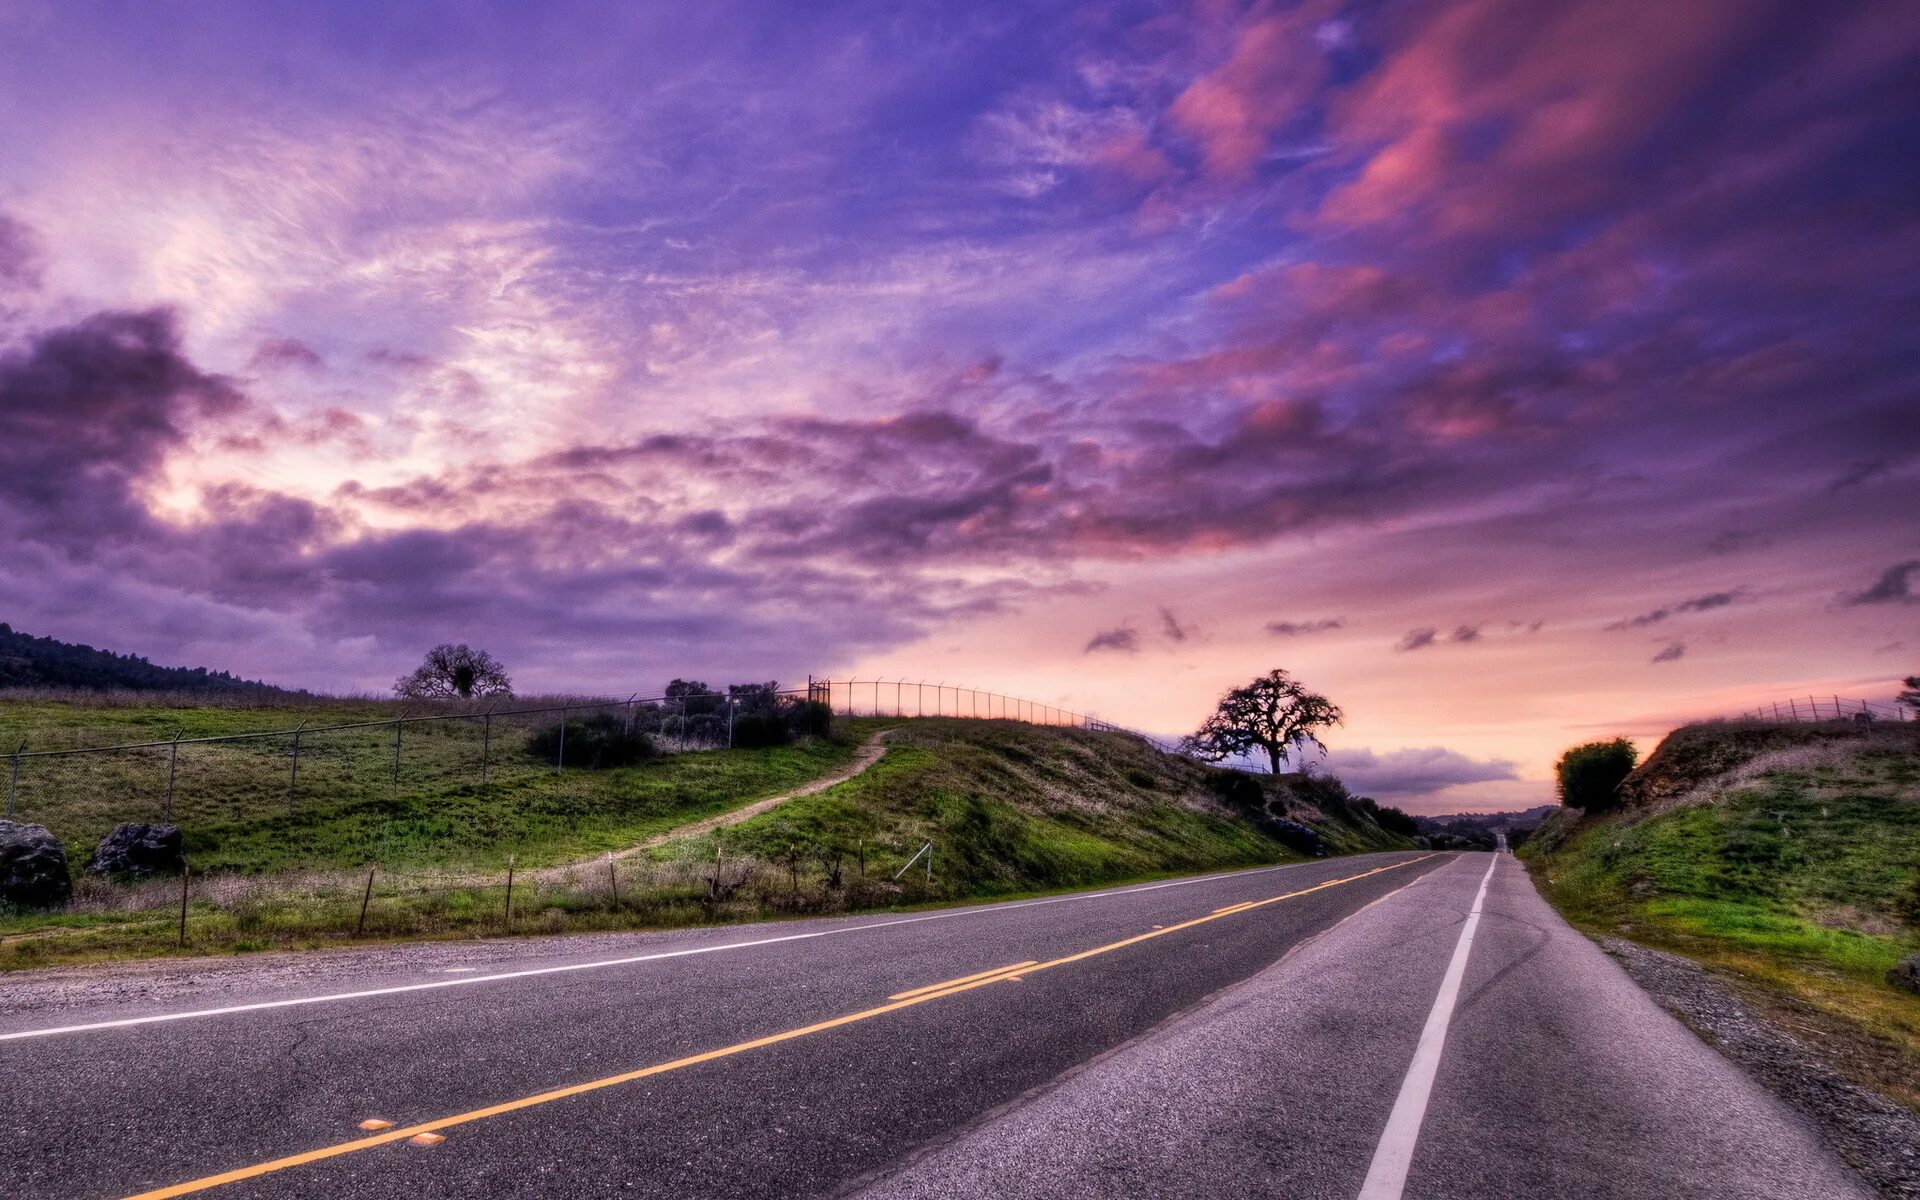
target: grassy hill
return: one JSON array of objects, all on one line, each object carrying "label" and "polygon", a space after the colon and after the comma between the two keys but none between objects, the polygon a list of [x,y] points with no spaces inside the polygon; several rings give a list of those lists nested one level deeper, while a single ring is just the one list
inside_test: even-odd
[{"label": "grassy hill", "polygon": [[1854,1044],[1857,1074],[1913,1105],[1920,1097],[1920,999],[1888,986],[1887,968],[1920,949],[1920,725],[1861,726],[1834,724],[1721,723],[1676,730],[1620,788],[1621,809],[1584,820],[1572,810],[1550,820],[1522,850],[1547,894],[1577,925],[1690,956],[1735,977],[1795,1027]]},{"label": "grassy hill", "polygon": [[[193,871],[189,951],[320,945],[359,936],[407,937],[492,934],[507,928],[505,866],[515,863],[514,931],[624,928],[953,901],[1301,858],[1301,824],[1312,825],[1332,853],[1407,846],[1331,779],[1257,779],[1166,754],[1130,735],[986,720],[845,720],[834,737],[781,748],[673,753],[638,766],[560,774],[516,750],[527,731],[495,728],[494,762],[484,782],[476,771],[479,729],[471,720],[409,728],[403,786],[393,788],[388,730],[362,746],[349,734],[304,747],[297,803],[288,809],[288,750],[278,740],[200,747],[177,783],[176,805]],[[71,911],[0,918],[0,968],[169,950],[179,886],[169,879],[130,885],[80,879]],[[116,820],[155,819],[166,749],[41,763],[65,774],[23,786],[23,818],[46,825],[65,841],[77,872],[93,840]],[[132,730],[184,726],[208,733],[286,726],[290,710],[65,708],[66,727],[119,742]],[[716,834],[679,838],[619,862],[592,859],[847,768],[859,744],[885,728],[893,748],[867,773]],[[916,848],[934,842],[935,872],[889,878]],[[61,705],[23,714],[0,702],[0,735]]]}]

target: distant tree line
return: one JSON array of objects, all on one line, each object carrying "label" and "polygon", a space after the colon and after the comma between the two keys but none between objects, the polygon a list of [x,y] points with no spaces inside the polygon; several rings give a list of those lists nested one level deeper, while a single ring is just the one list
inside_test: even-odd
[{"label": "distant tree line", "polygon": [[157,666],[145,658],[18,632],[6,623],[0,623],[0,687],[59,687],[98,690],[114,689],[224,693],[281,691],[267,684],[201,668]]}]

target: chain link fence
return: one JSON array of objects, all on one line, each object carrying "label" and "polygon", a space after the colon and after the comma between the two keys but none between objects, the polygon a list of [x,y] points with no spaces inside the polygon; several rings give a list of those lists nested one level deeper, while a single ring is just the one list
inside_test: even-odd
[{"label": "chain link fence", "polygon": [[1808,696],[1767,703],[1742,712],[1734,720],[1800,722],[1848,721],[1862,723],[1911,721],[1920,718],[1920,713],[1898,702],[1843,698],[1836,696],[1823,697]]}]

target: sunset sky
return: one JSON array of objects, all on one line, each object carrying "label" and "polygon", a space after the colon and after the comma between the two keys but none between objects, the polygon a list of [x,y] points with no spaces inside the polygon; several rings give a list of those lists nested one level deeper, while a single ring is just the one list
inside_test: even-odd
[{"label": "sunset sky", "polygon": [[1561,746],[1798,695],[1885,697],[1920,660],[1920,13],[1911,2],[1241,3],[135,4],[0,0],[0,618],[20,629],[308,688],[385,691],[435,641],[472,641],[506,661],[522,691],[648,692],[676,674],[718,681],[853,673],[972,682],[1169,734],[1193,727],[1223,688],[1283,665],[1346,708],[1334,764],[1358,790],[1425,812],[1542,803]]}]

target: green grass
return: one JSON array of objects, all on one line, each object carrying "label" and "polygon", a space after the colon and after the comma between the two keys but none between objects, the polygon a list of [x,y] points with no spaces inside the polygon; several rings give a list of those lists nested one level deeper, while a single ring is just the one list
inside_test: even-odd
[{"label": "green grass", "polygon": [[[193,878],[185,953],[206,953],[332,945],[358,940],[632,929],[962,902],[1281,862],[1298,857],[1216,796],[1214,771],[1128,736],[985,720],[845,721],[840,739],[780,749],[688,753],[631,768],[554,776],[550,769],[500,773],[485,787],[462,768],[458,743],[437,757],[423,750],[414,784],[397,798],[378,782],[304,798],[288,814],[283,797],[245,797],[261,785],[244,757],[228,760],[229,773],[197,776],[200,796],[186,827]],[[76,912],[0,917],[0,969],[176,953],[178,884],[167,879],[130,887],[85,880]],[[525,869],[588,859],[843,768],[859,742],[890,726],[893,749],[865,774],[712,835],[678,839],[642,856],[530,876]],[[1404,847],[1406,843],[1351,815],[1318,823],[1339,852]],[[99,810],[83,802],[52,810],[56,828],[99,826]],[[936,845],[932,877],[918,866],[897,883],[890,877],[928,840]],[[518,864],[511,926],[506,919],[505,865],[510,854]],[[364,930],[359,919],[369,863],[376,869]],[[711,895],[709,878],[741,884],[731,895]]]},{"label": "green grass", "polygon": [[[1834,1036],[1859,1038],[1866,1058],[1883,1051],[1910,1073],[1920,1066],[1920,1000],[1887,985],[1886,970],[1920,947],[1920,752],[1882,737],[1879,742],[1825,747],[1796,761],[1788,752],[1776,767],[1696,779],[1691,803],[1612,813],[1580,824],[1544,831],[1521,850],[1547,895],[1573,923],[1594,933],[1621,935],[1713,965],[1819,1019]],[[1687,730],[1689,750],[1696,754],[1712,727]],[[1920,1089],[1889,1089],[1911,1104],[1920,1099]]]},{"label": "green grass", "polygon": [[727,845],[772,862],[796,853],[815,860],[854,856],[862,842],[898,854],[930,841],[936,845],[936,877],[952,895],[992,896],[1012,891],[1080,886],[1156,872],[1209,870],[1282,861],[1294,856],[1238,814],[1221,806],[1205,789],[1205,770],[1125,735],[1041,729],[1009,723],[930,719],[906,723],[892,734],[894,747],[877,767],[842,786],[788,803],[727,832]]},{"label": "green grass", "polygon": [[[449,869],[496,870],[511,857],[535,867],[625,846],[674,826],[797,786],[847,764],[854,751],[849,741],[819,741],[772,750],[686,752],[627,769],[560,772],[524,750],[531,733],[555,717],[495,718],[489,731],[478,719],[411,724],[402,731],[397,778],[392,728],[303,733],[297,782],[293,777],[292,738],[183,746],[175,762],[168,747],[22,761],[16,818],[45,825],[67,845],[77,867],[98,838],[119,822],[165,819],[169,770],[174,777],[171,818],[183,828],[190,863],[199,871],[237,873],[338,870],[373,864],[390,870]],[[341,702],[289,708],[90,706],[0,700],[0,748],[27,736],[37,749],[172,736],[219,736],[298,725],[391,719],[401,707],[386,702]]]}]

